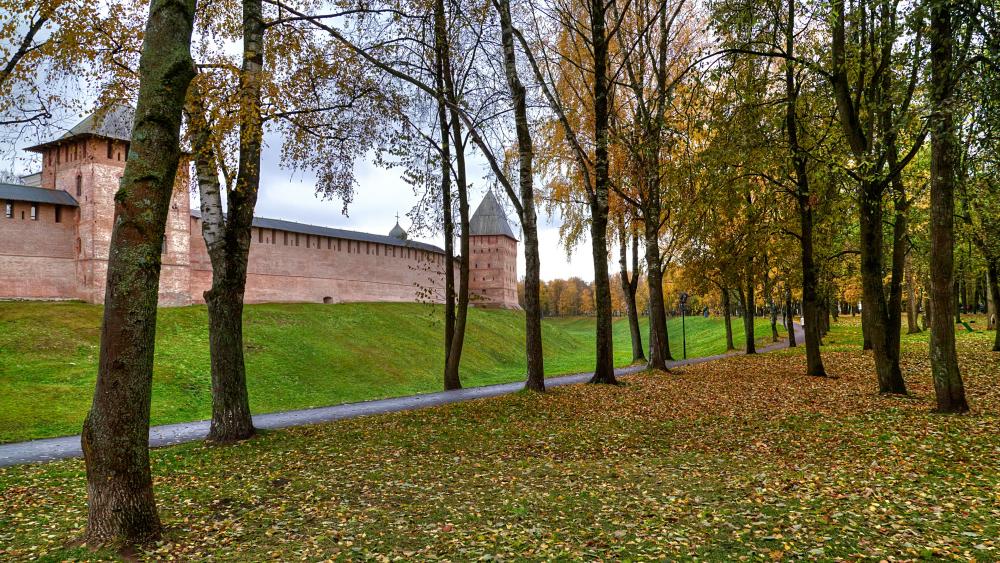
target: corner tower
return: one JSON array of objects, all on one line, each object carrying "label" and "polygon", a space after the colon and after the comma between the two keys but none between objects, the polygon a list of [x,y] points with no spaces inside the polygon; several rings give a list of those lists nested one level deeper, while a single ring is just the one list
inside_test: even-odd
[{"label": "corner tower", "polygon": [[517,240],[509,225],[507,218],[493,192],[489,190],[476,210],[470,221],[470,288],[472,295],[472,302],[475,306],[512,309],[520,309],[517,296]]},{"label": "corner tower", "polygon": [[[79,209],[76,218],[75,252],[77,297],[91,303],[103,303],[115,205],[114,201],[128,156],[134,112],[130,106],[114,105],[85,118],[57,139],[26,149],[42,155],[40,187],[68,192],[78,201]],[[160,304],[166,306],[189,304],[189,238],[190,204],[183,172],[179,170],[167,222],[160,282]]]}]

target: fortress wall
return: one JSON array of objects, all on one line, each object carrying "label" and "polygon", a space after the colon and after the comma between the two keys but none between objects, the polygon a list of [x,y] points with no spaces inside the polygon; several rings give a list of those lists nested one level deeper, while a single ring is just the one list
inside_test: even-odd
[{"label": "fortress wall", "polygon": [[60,222],[56,223],[56,205],[38,203],[38,220],[30,220],[31,202],[12,202],[14,214],[12,219],[0,214],[0,298],[65,299],[77,298],[74,251],[75,219],[77,210],[71,207],[59,207]]},{"label": "fortress wall", "polygon": [[470,237],[470,290],[474,296],[472,302],[481,306],[520,309],[517,296],[517,242],[505,236],[495,235],[482,235]]},{"label": "fortress wall", "polygon": [[[283,302],[422,301],[443,302],[443,255],[416,249],[269,229],[253,228],[249,260],[246,297],[246,303]],[[203,293],[211,286],[211,266],[201,232],[200,219],[191,218],[191,296],[195,302],[203,302]]]}]

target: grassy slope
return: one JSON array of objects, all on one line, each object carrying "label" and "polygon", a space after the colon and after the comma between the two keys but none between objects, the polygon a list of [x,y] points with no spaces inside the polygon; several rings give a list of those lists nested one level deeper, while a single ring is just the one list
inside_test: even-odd
[{"label": "grassy slope", "polygon": [[[248,374],[252,410],[259,413],[373,399],[439,390],[443,364],[441,309],[430,305],[381,303],[332,305],[282,304],[248,306],[245,313]],[[76,303],[0,303],[0,442],[77,433],[90,404],[99,348],[100,307]],[[204,419],[210,415],[210,385],[205,307],[162,309],[159,313],[152,413],[153,424]],[[473,386],[519,380],[523,375],[523,315],[519,312],[472,310],[462,366],[463,384]],[[561,374],[591,370],[594,359],[593,319],[546,319],[544,326],[547,374]],[[712,355],[725,351],[720,319],[688,319],[689,356]],[[627,365],[631,358],[627,323],[615,324],[616,364]],[[680,321],[675,318],[670,327],[674,355],[680,358]],[[760,334],[766,334],[766,323],[760,319]]]},{"label": "grassy slope", "polygon": [[[286,560],[299,559],[448,560],[629,560],[997,560],[1000,556],[1000,476],[996,457],[1000,447],[1000,354],[988,352],[992,333],[959,334],[958,343],[973,415],[932,415],[933,397],[925,334],[904,339],[902,366],[912,397],[879,397],[870,355],[860,351],[858,324],[847,320],[834,326],[823,358],[835,379],[805,377],[802,348],[754,357],[738,357],[684,368],[667,377],[645,374],[631,376],[623,387],[569,386],[542,395],[523,394],[269,433],[252,441],[224,449],[196,443],[153,451],[157,501],[167,529],[164,542],[139,555],[155,559]],[[115,554],[75,547],[86,520],[84,468],[79,459],[48,464],[0,469],[0,559],[105,559]]]}]

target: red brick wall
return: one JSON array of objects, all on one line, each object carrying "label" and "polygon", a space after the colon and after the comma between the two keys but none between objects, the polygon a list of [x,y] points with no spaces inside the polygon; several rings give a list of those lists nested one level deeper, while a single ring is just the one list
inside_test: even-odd
[{"label": "red brick wall", "polygon": [[[387,245],[254,228],[249,258],[246,302],[292,302],[419,301],[443,302],[443,255],[424,251]],[[191,296],[197,302],[203,302],[203,293],[211,286],[211,267],[202,235],[200,219],[191,218]]]},{"label": "red brick wall", "polygon": [[503,235],[470,236],[470,290],[473,295],[473,304],[485,307],[497,307],[513,309],[519,309],[517,294],[517,242]]},{"label": "red brick wall", "polygon": [[32,204],[25,202],[12,202],[14,215],[11,219],[0,213],[0,298],[70,299],[78,298],[75,271],[74,249],[76,210],[70,207],[61,207],[61,223],[55,223],[56,206],[45,204],[36,204],[38,209],[38,220],[31,220],[30,210]]}]

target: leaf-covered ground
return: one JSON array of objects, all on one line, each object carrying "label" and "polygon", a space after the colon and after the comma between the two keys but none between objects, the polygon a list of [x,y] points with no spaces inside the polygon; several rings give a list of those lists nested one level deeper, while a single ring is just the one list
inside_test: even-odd
[{"label": "leaf-covered ground", "polygon": [[[933,398],[924,336],[906,338],[903,367],[912,397],[878,397],[870,357],[857,349],[857,325],[845,318],[835,329],[825,360],[834,379],[805,378],[802,349],[691,366],[670,375],[637,374],[620,387],[570,386],[539,395],[525,394],[276,432],[228,449],[192,444],[153,452],[157,497],[166,528],[165,541],[138,556],[153,559],[213,557],[226,560],[359,559],[508,559],[907,560],[953,559],[987,561],[1000,559],[1000,354],[989,352],[991,333],[960,334],[961,361],[974,414],[962,417],[930,414]],[[40,466],[0,469],[0,559],[114,557],[77,546],[86,516],[82,461],[69,461]]]}]

